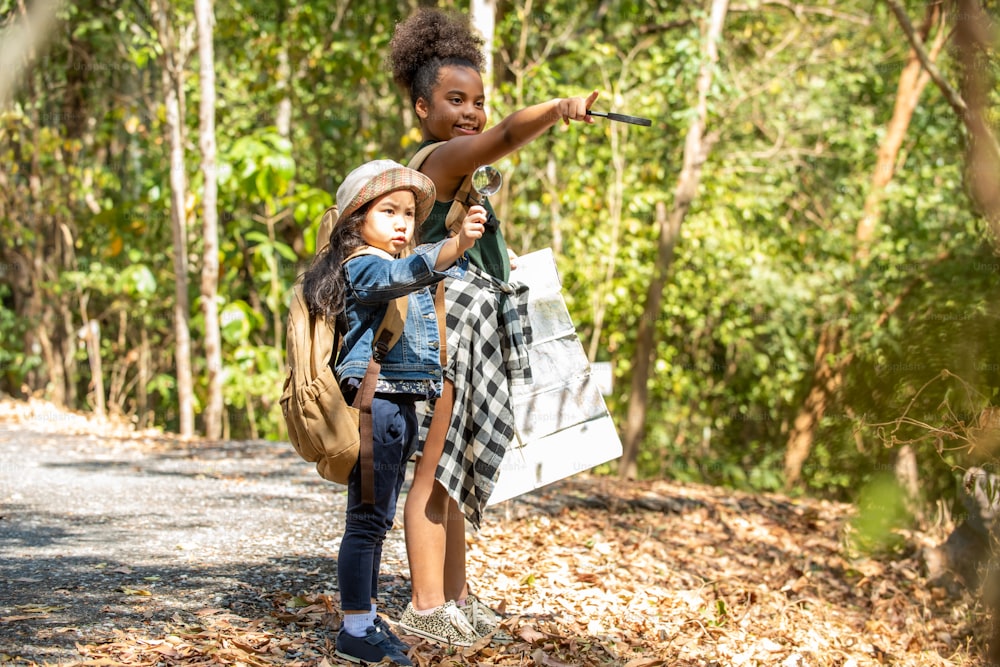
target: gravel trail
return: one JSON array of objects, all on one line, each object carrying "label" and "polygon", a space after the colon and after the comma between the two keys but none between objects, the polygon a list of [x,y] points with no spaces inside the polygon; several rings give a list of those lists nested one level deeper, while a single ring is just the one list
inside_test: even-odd
[{"label": "gravel trail", "polygon": [[[113,634],[114,629],[139,628],[154,629],[206,608],[221,607],[244,612],[267,607],[269,591],[336,590],[336,554],[343,523],[344,487],[321,480],[311,465],[300,460],[289,444],[262,441],[186,442],[152,433],[138,434],[32,403],[16,407],[0,403],[0,664],[65,663],[81,657],[74,644]],[[406,574],[402,530],[392,530],[385,546],[384,569]]]}]

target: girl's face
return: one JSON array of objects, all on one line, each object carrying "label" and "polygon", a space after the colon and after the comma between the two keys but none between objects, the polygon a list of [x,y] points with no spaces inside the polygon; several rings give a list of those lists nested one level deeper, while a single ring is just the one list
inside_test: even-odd
[{"label": "girl's face", "polygon": [[415,195],[410,189],[393,191],[373,200],[370,204],[361,231],[362,238],[369,245],[383,250],[391,255],[396,255],[409,243],[414,233],[415,219]]},{"label": "girl's face", "polygon": [[473,68],[457,65],[449,65],[440,68],[438,81],[432,92],[431,100],[419,98],[416,105],[416,111],[421,120],[424,132],[431,138],[439,140],[448,140],[455,137],[473,135],[482,132],[486,122],[484,86],[480,74]]}]

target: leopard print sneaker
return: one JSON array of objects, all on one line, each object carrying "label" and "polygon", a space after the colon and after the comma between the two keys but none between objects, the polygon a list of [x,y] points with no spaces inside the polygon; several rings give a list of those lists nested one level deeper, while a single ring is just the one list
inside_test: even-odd
[{"label": "leopard print sneaker", "polygon": [[479,636],[491,635],[494,641],[505,643],[514,640],[507,632],[500,628],[502,617],[494,610],[485,604],[474,594],[469,593],[466,598],[465,605],[459,608],[464,614]]},{"label": "leopard print sneaker", "polygon": [[432,614],[424,615],[420,614],[412,607],[412,603],[408,604],[397,626],[398,630],[402,633],[422,637],[439,643],[463,647],[471,646],[475,642],[481,638],[462,611],[455,605],[454,601],[448,601],[445,605],[436,608]]}]

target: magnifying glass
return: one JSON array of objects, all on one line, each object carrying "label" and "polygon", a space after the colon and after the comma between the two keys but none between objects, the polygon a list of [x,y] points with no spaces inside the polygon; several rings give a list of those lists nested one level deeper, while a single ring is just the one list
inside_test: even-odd
[{"label": "magnifying glass", "polygon": [[502,175],[498,169],[491,165],[484,165],[477,168],[472,175],[472,185],[474,189],[480,196],[480,202],[485,197],[491,196],[499,192],[503,182]]},{"label": "magnifying glass", "polygon": [[[501,188],[503,181],[502,173],[495,167],[491,165],[484,165],[477,168],[472,175],[472,186],[478,196],[478,202],[481,206],[485,198],[496,194]],[[499,222],[488,208],[488,216],[485,226],[488,230],[495,231],[499,226]]]}]

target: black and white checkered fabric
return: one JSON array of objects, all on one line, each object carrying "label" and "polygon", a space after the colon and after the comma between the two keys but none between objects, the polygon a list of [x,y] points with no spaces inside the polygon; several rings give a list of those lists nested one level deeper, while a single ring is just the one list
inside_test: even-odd
[{"label": "black and white checkered fabric", "polygon": [[[496,483],[501,462],[515,432],[510,390],[510,384],[531,383],[528,350],[530,335],[527,314],[528,291],[526,285],[503,283],[471,265],[464,279],[445,279],[446,326],[448,358],[444,376],[455,384],[455,402],[443,452],[435,477],[458,503],[469,522],[478,530],[484,507]],[[433,409],[424,415],[420,435],[421,442],[425,442]]]}]

